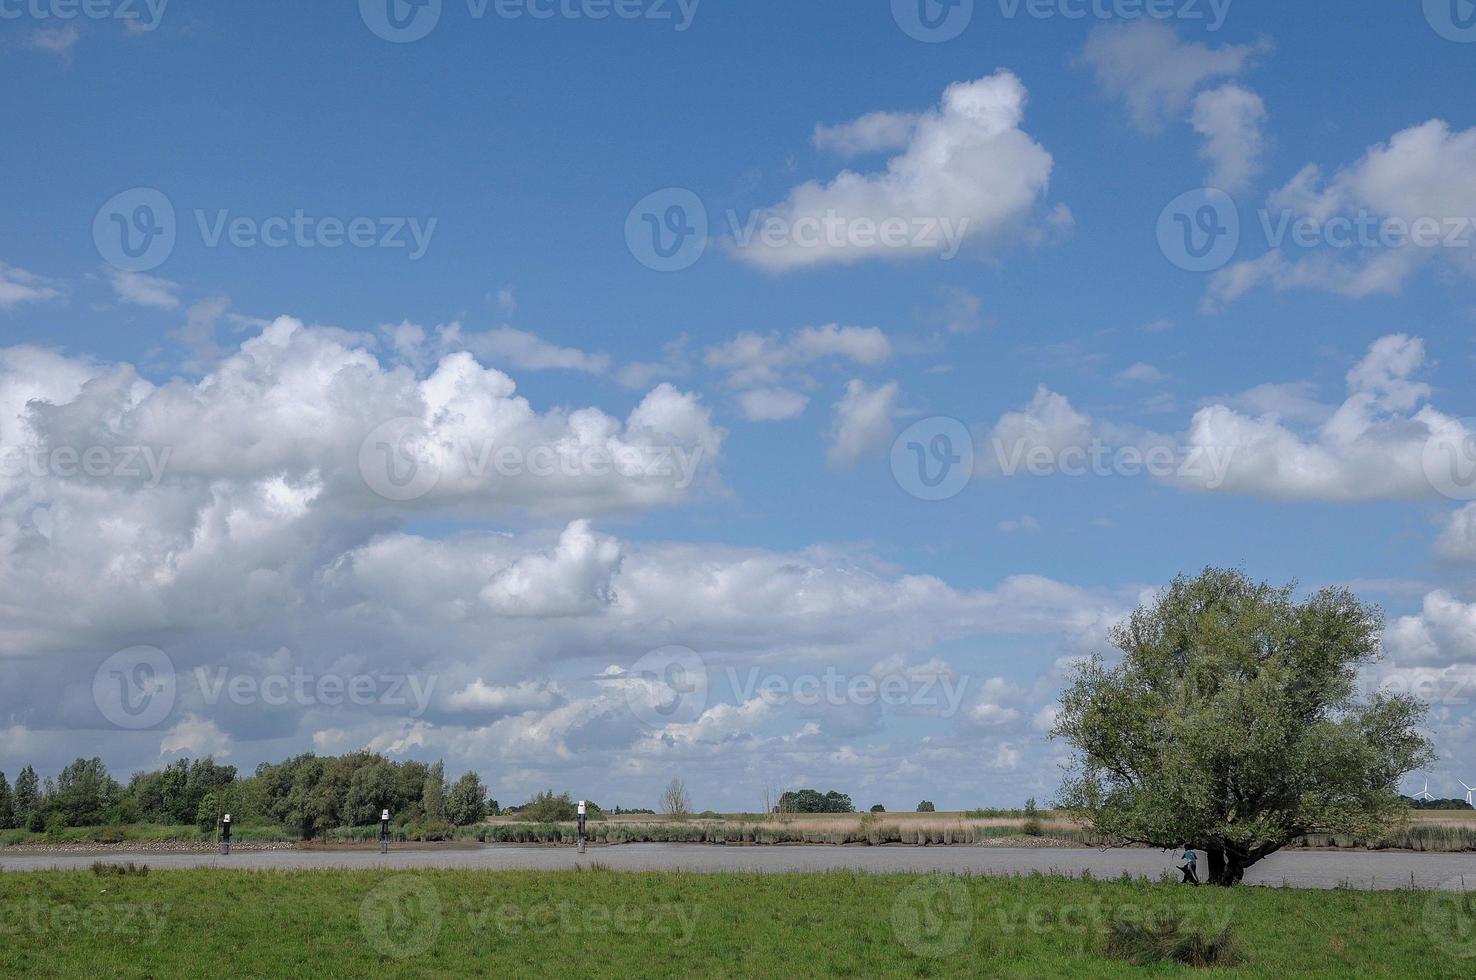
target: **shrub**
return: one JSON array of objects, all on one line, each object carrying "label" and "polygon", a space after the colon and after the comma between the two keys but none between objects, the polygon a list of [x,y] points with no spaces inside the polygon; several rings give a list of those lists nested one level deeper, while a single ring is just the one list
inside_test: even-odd
[{"label": "shrub", "polygon": [[125,832],[124,827],[110,826],[95,829],[92,833],[92,840],[98,843],[115,844],[123,842],[125,838]]},{"label": "shrub", "polygon": [[886,811],[885,806],[879,803],[873,805],[870,809],[870,813],[885,813]]},{"label": "shrub", "polygon": [[920,813],[925,812],[936,812],[935,805],[930,801],[924,800],[917,805],[916,812]]},{"label": "shrub", "polygon": [[1028,799],[1024,811],[1024,822],[1022,826],[1022,832],[1026,835],[1034,837],[1043,836],[1043,825],[1040,818],[1034,797]]},{"label": "shrub", "polygon": [[1142,966],[1160,963],[1177,963],[1195,967],[1233,966],[1240,959],[1229,924],[1211,932],[1190,928],[1180,919],[1180,912],[1153,917],[1152,923],[1116,920],[1110,926],[1106,942],[1106,955]]},{"label": "shrub", "polygon": [[568,792],[555,795],[551,789],[534,795],[518,812],[519,817],[533,823],[544,824],[577,820],[577,806]]},{"label": "shrub", "polygon": [[148,865],[137,865],[131,861],[124,864],[99,862],[91,864],[91,870],[94,875],[100,877],[146,877],[149,873]]}]

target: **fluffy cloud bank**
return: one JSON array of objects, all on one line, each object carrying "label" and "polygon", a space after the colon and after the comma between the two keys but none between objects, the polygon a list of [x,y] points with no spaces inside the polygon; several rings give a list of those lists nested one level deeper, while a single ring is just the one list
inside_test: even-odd
[{"label": "fluffy cloud bank", "polygon": [[[1231,399],[1219,399],[1197,411],[1183,435],[1171,436],[1103,421],[1073,407],[1066,397],[1041,386],[1029,403],[1000,417],[979,448],[981,475],[1045,475],[1071,471],[1066,462],[1097,475],[1148,475],[1184,489],[1247,494],[1275,499],[1344,502],[1389,499],[1470,499],[1476,479],[1476,432],[1430,405],[1431,387],[1417,379],[1427,362],[1421,339],[1397,333],[1379,339],[1346,375],[1347,394],[1340,404],[1321,405],[1309,397],[1305,385],[1264,385]],[[1466,553],[1468,534],[1462,515],[1454,517],[1442,545],[1453,557]]]},{"label": "fluffy cloud bank", "polygon": [[1259,258],[1239,262],[1220,271],[1212,281],[1206,301],[1213,307],[1229,304],[1257,286],[1268,285],[1278,290],[1309,288],[1349,297],[1400,293],[1414,272],[1433,263],[1464,277],[1476,272],[1476,128],[1454,132],[1446,122],[1436,119],[1397,133],[1386,143],[1371,146],[1359,160],[1328,176],[1313,163],[1270,197],[1268,234],[1272,248]]},{"label": "fluffy cloud bank", "polygon": [[[772,761],[777,779],[840,766],[883,784],[922,778],[900,753],[849,745],[857,734],[878,732],[884,708],[869,703],[770,703],[746,687],[752,672],[897,676],[915,691],[947,679],[948,709],[962,712],[972,669],[944,661],[934,648],[984,642],[1038,651],[1044,665],[1098,644],[1128,597],[1027,576],[972,590],[888,567],[865,552],[820,548],[789,552],[614,536],[591,518],[680,504],[717,485],[589,470],[580,450],[672,445],[717,456],[724,440],[696,397],[659,384],[621,421],[596,408],[535,410],[505,373],[460,350],[418,367],[413,336],[396,330],[391,358],[370,338],[280,318],[196,378],[152,383],[133,369],[27,346],[0,351],[0,652],[0,714],[29,760],[53,769],[106,734],[108,762],[124,772],[172,755],[214,752],[244,766],[301,751],[377,750],[487,768],[524,793],[532,780],[611,787],[613,779],[667,778],[674,759],[707,759],[713,792],[760,757]],[[102,714],[93,684],[111,653],[155,647],[171,661],[178,694],[166,717],[134,731]],[[760,343],[764,356],[733,361],[734,372],[771,365],[782,377],[822,358],[879,363],[892,351],[881,332],[830,327]],[[699,651],[715,681],[711,699],[688,717],[661,717],[659,692],[637,670],[646,653],[674,643]],[[857,386],[836,437],[844,453],[867,451],[889,428],[895,388]],[[469,464],[459,444],[486,438],[498,449],[549,447],[555,466],[549,472],[483,471]],[[933,704],[907,704],[898,716],[961,725]],[[1040,706],[1017,700],[999,711],[1025,717]],[[372,695],[365,703],[343,701],[361,679]],[[381,486],[383,451],[401,479]],[[408,461],[434,468],[424,484]],[[407,426],[385,434],[386,418]]]},{"label": "fluffy cloud bank", "polygon": [[1244,190],[1259,172],[1266,141],[1263,131],[1268,115],[1262,97],[1240,84],[1230,83],[1193,94],[1212,79],[1242,76],[1266,45],[1228,45],[1213,49],[1203,44],[1180,42],[1172,28],[1148,20],[1100,27],[1094,30],[1083,53],[1083,61],[1095,70],[1099,86],[1107,95],[1123,100],[1135,127],[1143,133],[1160,133],[1170,121],[1186,120],[1203,139],[1201,154],[1211,165],[1207,183],[1232,195]]},{"label": "fluffy cloud bank", "polygon": [[938,108],[921,113],[876,113],[847,124],[817,129],[816,146],[850,155],[897,150],[883,171],[864,173],[846,170],[827,182],[809,181],[792,189],[785,200],[754,215],[751,228],[735,229],[735,253],[746,262],[774,271],[862,261],[869,258],[956,254],[962,246],[989,242],[1022,225],[1045,192],[1053,165],[1052,156],[1021,128],[1028,92],[1017,77],[1004,70],[990,76],[949,86]]}]

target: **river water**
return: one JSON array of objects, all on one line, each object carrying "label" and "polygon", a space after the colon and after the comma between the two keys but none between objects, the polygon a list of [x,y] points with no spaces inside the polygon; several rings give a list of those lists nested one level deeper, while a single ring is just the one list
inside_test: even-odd
[{"label": "river water", "polygon": [[[1164,870],[1173,870],[1175,854],[1139,849],[1108,850],[953,846],[908,847],[763,846],[759,847],[665,844],[631,844],[591,848],[581,857],[573,847],[532,847],[508,845],[447,849],[395,845],[387,856],[376,849],[239,851],[226,858],[213,853],[129,852],[28,853],[0,850],[0,870],[85,869],[95,861],[147,863],[153,869],[207,868],[236,869],[381,869],[560,870],[595,864],[621,871],[662,870],[696,872],[819,872],[835,870],[925,873],[936,872],[994,875],[1026,874],[1035,871],[1112,878],[1127,874],[1156,880]],[[1476,891],[1476,854],[1338,851],[1284,851],[1253,866],[1245,875],[1246,884],[1319,888],[1346,885],[1357,889],[1432,888]]]}]

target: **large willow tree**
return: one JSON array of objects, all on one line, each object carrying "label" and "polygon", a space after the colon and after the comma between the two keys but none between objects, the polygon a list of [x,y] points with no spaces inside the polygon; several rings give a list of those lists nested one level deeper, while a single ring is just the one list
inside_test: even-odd
[{"label": "large willow tree", "polygon": [[1426,705],[1411,697],[1378,693],[1366,702],[1357,697],[1358,670],[1381,656],[1382,613],[1344,589],[1325,589],[1298,603],[1293,589],[1254,582],[1237,570],[1208,569],[1196,578],[1181,577],[1112,631],[1111,639],[1124,658],[1110,668],[1097,656],[1079,667],[1065,693],[1053,734],[1075,747],[1074,767],[1057,801],[1102,836],[1119,843],[1171,848],[1188,844],[1207,853],[1212,884],[1236,885],[1248,867],[1305,834],[1371,835],[1397,822],[1404,811],[1396,789],[1403,777],[1431,759],[1430,743],[1419,733]]}]

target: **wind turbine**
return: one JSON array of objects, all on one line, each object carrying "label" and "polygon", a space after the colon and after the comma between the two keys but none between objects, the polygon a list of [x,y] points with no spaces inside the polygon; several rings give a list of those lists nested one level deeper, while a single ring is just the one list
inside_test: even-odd
[{"label": "wind turbine", "polygon": [[1473,796],[1476,796],[1476,787],[1473,787],[1464,783],[1464,781],[1458,779],[1458,781],[1467,791],[1466,804],[1476,806],[1476,803],[1473,803]]},{"label": "wind turbine", "polygon": [[1428,792],[1428,778],[1426,778],[1423,790],[1412,798],[1417,801],[1430,801],[1435,798]]}]

